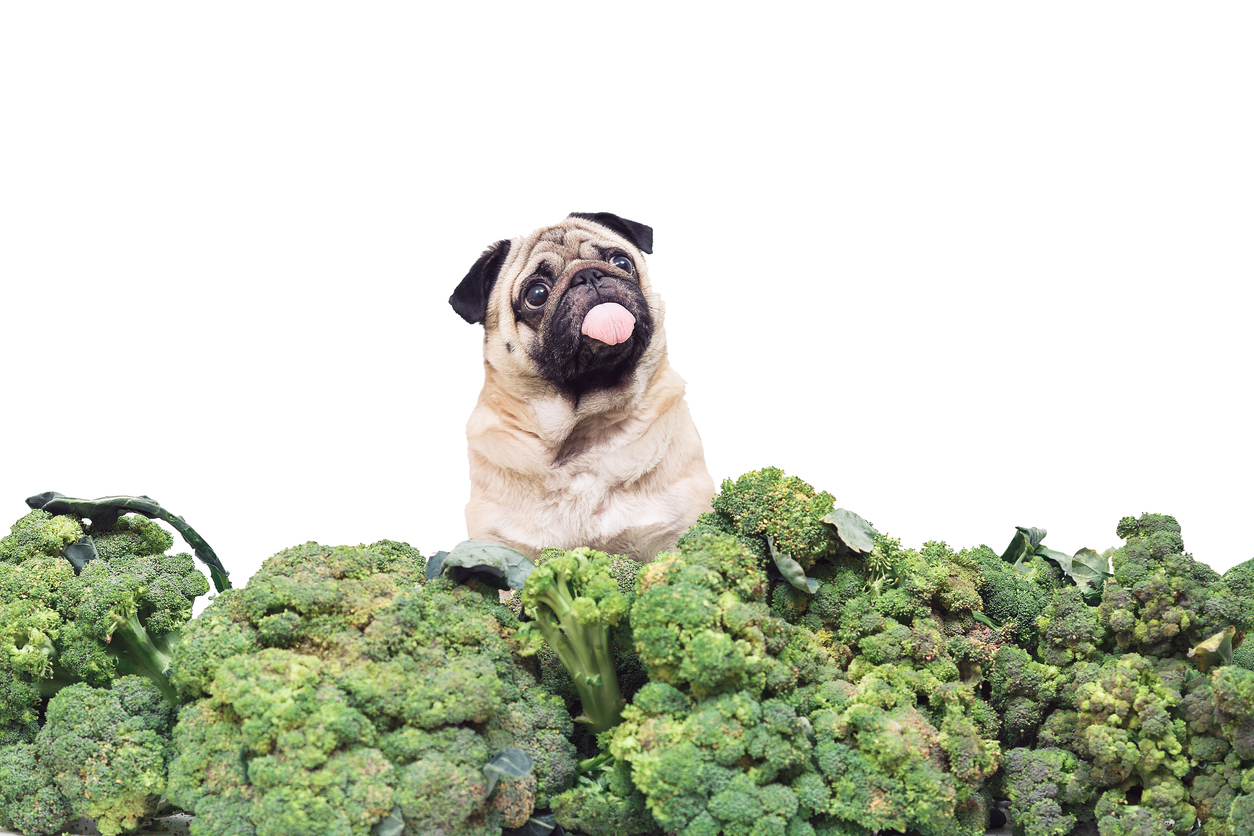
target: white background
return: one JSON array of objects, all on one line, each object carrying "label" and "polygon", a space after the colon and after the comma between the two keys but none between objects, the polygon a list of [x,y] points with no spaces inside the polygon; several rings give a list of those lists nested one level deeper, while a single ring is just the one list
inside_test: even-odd
[{"label": "white background", "polygon": [[1053,549],[1115,546],[1118,518],[1153,510],[1178,516],[1191,552],[1221,570],[1251,557],[1251,280],[1254,276],[1254,18],[1247,4],[1085,3],[808,4],[548,3],[214,3],[6,4],[0,12],[0,522],[21,517],[26,496],[50,489],[77,496],[148,493],[199,529],[242,583],[270,553],[294,544],[407,540],[428,554],[462,540],[468,484],[463,428],[482,381],[481,329],[457,318],[446,299],[485,245],[581,211],[610,211],[656,228],[650,271],[666,303],[666,333],[716,480],[772,464],[810,481],[906,544],[1007,545],[1015,525],[1047,527]]}]

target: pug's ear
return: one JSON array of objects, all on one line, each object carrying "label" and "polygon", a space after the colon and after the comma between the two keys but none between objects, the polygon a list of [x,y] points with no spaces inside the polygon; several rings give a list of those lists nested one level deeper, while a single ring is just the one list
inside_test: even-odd
[{"label": "pug's ear", "polygon": [[510,250],[510,240],[501,240],[487,248],[459,284],[449,299],[449,303],[458,314],[469,323],[482,323],[485,319],[489,297],[496,282],[503,264]]},{"label": "pug's ear", "polygon": [[567,217],[573,217],[591,221],[606,227],[621,235],[644,253],[651,254],[653,242],[653,229],[649,226],[625,219],[611,213],[587,213],[573,212]]}]

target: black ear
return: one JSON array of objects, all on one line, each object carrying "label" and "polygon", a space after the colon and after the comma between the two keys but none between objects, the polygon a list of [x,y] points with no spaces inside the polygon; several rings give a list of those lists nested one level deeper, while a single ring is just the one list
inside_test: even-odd
[{"label": "black ear", "polygon": [[510,241],[501,240],[489,247],[474,264],[450,297],[449,303],[458,314],[470,324],[484,322],[489,298],[502,266],[510,250]]},{"label": "black ear", "polygon": [[647,254],[652,254],[653,236],[653,229],[649,226],[625,219],[611,213],[587,213],[573,212],[567,217],[574,217],[588,220],[606,227],[622,235],[640,250]]}]

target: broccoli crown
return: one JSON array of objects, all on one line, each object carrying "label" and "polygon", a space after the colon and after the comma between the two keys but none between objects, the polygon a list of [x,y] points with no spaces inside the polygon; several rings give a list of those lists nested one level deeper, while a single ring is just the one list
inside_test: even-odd
[{"label": "broccoli crown", "polygon": [[[535,806],[571,786],[576,771],[571,719],[561,701],[543,690],[519,657],[516,617],[495,599],[441,577],[423,584],[423,560],[408,548],[388,542],[367,546],[330,548],[309,542],[269,558],[243,589],[226,591],[183,630],[173,650],[171,682],[187,700],[174,731],[177,754],[170,766],[169,796],[175,803],[196,811],[193,834],[277,836],[295,833],[367,834],[382,819],[404,820],[404,833],[489,834],[526,821]],[[483,769],[496,752],[521,747],[533,759],[533,772],[526,778],[502,780],[493,789]]]},{"label": "broccoli crown", "polygon": [[40,764],[65,799],[73,816],[93,818],[103,836],[136,831],[146,818],[155,814],[166,787],[166,774],[175,710],[149,678],[125,675],[113,681],[110,688],[95,688],[81,682],[62,689],[49,701],[46,717],[35,744]]},{"label": "broccoli crown", "polygon": [[1247,594],[1241,571],[1232,574],[1236,590],[1215,572],[1185,553],[1179,526],[1173,517],[1147,513],[1138,518],[1124,517],[1116,530],[1128,542],[1112,554],[1113,579],[1104,587],[1100,618],[1120,651],[1156,657],[1184,657],[1192,647],[1230,626],[1241,635],[1254,624],[1254,600]]},{"label": "broccoli crown", "polygon": [[[190,619],[195,599],[210,589],[188,554],[164,555],[173,543],[172,536],[156,523],[140,516],[120,516],[108,530],[90,532],[90,547],[79,518],[34,510],[15,522],[9,535],[0,540],[0,735],[34,724],[42,700],[68,684],[81,682],[104,687],[116,676],[130,674],[148,676],[170,701],[175,695],[167,680],[168,648],[164,638]],[[68,546],[95,553],[85,564],[72,562],[66,554]]]},{"label": "broccoli crown", "polygon": [[663,555],[641,569],[636,583],[639,596],[630,610],[635,649],[651,681],[667,683],[699,697],[725,692],[793,689],[800,671],[828,657],[807,631],[804,639],[796,627],[772,615],[765,601],[767,579],[756,557],[733,536],[707,533],[687,541],[681,553]]},{"label": "broccoli crown", "polygon": [[999,624],[1010,627],[1016,645],[1032,651],[1037,643],[1037,621],[1047,605],[1053,591],[1059,584],[1057,567],[1040,556],[1034,556],[1025,563],[1026,574],[1021,574],[986,545],[964,552],[980,571],[981,583],[979,590],[985,614]]},{"label": "broccoli crown", "polygon": [[816,492],[812,486],[799,478],[788,476],[778,468],[768,467],[739,476],[737,480],[725,479],[712,501],[713,513],[699,518],[697,525],[703,531],[732,533],[745,539],[752,551],[761,558],[767,556],[766,538],[770,538],[779,552],[789,555],[805,569],[834,553],[839,544],[833,531],[820,520],[833,509],[834,497],[826,492]]},{"label": "broccoli crown", "polygon": [[1075,754],[1064,749],[1044,747],[1036,749],[1017,748],[1006,751],[1003,768],[1002,788],[1011,803],[1013,836],[1069,836],[1080,822],[1092,819],[1091,804],[1095,791],[1080,767],[1080,762]]},{"label": "broccoli crown", "polygon": [[68,801],[56,786],[47,769],[38,757],[38,748],[31,742],[13,742],[8,744],[0,744],[0,827],[6,827],[34,836],[61,832],[72,816]]},{"label": "broccoli crown", "polygon": [[1037,663],[1027,652],[1016,646],[1001,646],[993,658],[989,677],[990,689],[989,701],[1002,717],[1003,739],[1007,746],[1021,746],[1033,740],[1047,710],[1058,698],[1062,685],[1057,667]]}]

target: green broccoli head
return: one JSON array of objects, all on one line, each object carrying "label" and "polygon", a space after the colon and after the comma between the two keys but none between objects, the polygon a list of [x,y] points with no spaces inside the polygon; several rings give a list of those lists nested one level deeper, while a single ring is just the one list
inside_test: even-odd
[{"label": "green broccoli head", "polygon": [[[523,823],[535,807],[571,785],[576,771],[571,719],[560,700],[542,689],[519,657],[516,617],[495,599],[441,577],[423,584],[423,560],[394,544],[330,548],[308,543],[271,557],[243,589],[225,592],[183,630],[173,651],[171,681],[189,700],[174,731],[177,755],[171,764],[169,794],[173,802],[196,811],[197,832],[265,836],[306,832],[366,834],[383,819],[403,823],[403,833],[487,833]],[[530,776],[493,785],[483,769],[496,752],[521,747],[535,764]]]},{"label": "green broccoli head", "polygon": [[767,556],[766,538],[770,538],[779,552],[789,555],[805,569],[835,553],[839,544],[834,531],[820,520],[833,509],[834,497],[826,492],[816,492],[812,486],[799,478],[788,476],[778,468],[769,467],[741,475],[737,480],[725,479],[713,501],[713,517],[699,519],[697,526],[710,532],[729,531],[745,539],[754,553],[761,557]]},{"label": "green broccoli head", "polygon": [[1254,623],[1254,599],[1248,594],[1241,571],[1231,572],[1233,585],[1185,552],[1179,526],[1173,517],[1148,513],[1139,518],[1125,517],[1116,529],[1128,542],[1112,554],[1113,579],[1104,587],[1100,618],[1121,651],[1162,658],[1184,658],[1194,646],[1231,626],[1236,633],[1234,645],[1239,645],[1245,633]]},{"label": "green broccoli head", "polygon": [[60,557],[66,547],[83,537],[84,532],[78,520],[68,515],[53,515],[41,510],[33,510],[13,524],[10,534],[0,539],[0,562],[22,563],[36,556]]},{"label": "green broccoli head", "polygon": [[608,734],[610,751],[619,762],[629,764],[632,783],[644,797],[648,810],[659,827],[669,832],[725,834],[782,833],[803,825],[816,811],[802,804],[815,801],[815,792],[804,785],[805,776],[814,776],[807,721],[791,706],[779,699],[756,700],[747,693],[729,693],[695,701],[667,684],[652,682],[641,689],[632,705],[625,710],[623,723]]},{"label": "green broccoli head", "polygon": [[30,742],[0,743],[0,826],[14,829],[31,836],[60,833],[72,817],[70,805],[53,781],[50,773],[38,756],[39,748]]},{"label": "green broccoli head", "polygon": [[135,674],[149,677],[170,701],[176,697],[166,678],[169,648],[163,639],[191,618],[194,599],[208,591],[208,583],[188,555],[163,555],[172,544],[172,536],[156,523],[142,517],[121,516],[108,531],[95,532],[87,539],[78,517],[34,510],[16,522],[10,535],[0,540],[0,675],[0,722],[28,723],[33,691],[47,697],[66,684],[81,682],[104,687],[117,675]]},{"label": "green broccoli head", "polygon": [[1060,748],[1043,747],[1038,749],[1017,748],[1006,751],[1003,766],[1002,790],[1011,803],[1013,836],[1069,836],[1080,823],[1093,820],[1092,805],[1095,790],[1080,767],[1082,763],[1074,753]]},{"label": "green broccoli head", "polygon": [[[35,744],[39,769],[48,776],[72,816],[93,818],[104,836],[137,831],[145,819],[155,814],[166,788],[166,771],[171,751],[170,735],[176,711],[151,680],[143,677],[124,676],[113,681],[110,688],[95,688],[81,682],[61,689],[48,703],[45,720]],[[55,807],[50,788],[34,794],[44,799],[48,809]]]},{"label": "green broccoli head", "polygon": [[687,542],[682,553],[662,555],[639,572],[637,587],[639,595],[630,612],[635,648],[652,681],[667,683],[701,697],[728,691],[791,687],[796,674],[792,666],[780,656],[797,628],[772,615],[765,601],[767,578],[755,556],[734,537],[706,533]]}]

